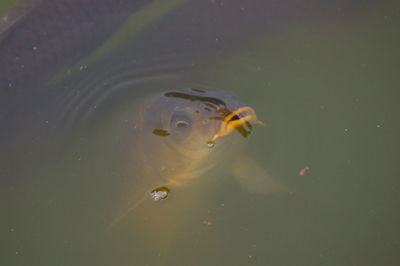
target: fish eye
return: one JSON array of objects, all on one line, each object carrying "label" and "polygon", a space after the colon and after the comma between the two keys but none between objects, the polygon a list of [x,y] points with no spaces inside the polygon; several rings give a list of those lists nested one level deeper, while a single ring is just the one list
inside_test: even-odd
[{"label": "fish eye", "polygon": [[185,129],[190,127],[192,123],[192,120],[190,115],[187,111],[183,110],[178,110],[174,112],[171,118],[171,127],[176,129],[179,130]]},{"label": "fish eye", "polygon": [[180,120],[175,122],[175,126],[179,128],[184,128],[189,126],[189,122],[188,121]]}]

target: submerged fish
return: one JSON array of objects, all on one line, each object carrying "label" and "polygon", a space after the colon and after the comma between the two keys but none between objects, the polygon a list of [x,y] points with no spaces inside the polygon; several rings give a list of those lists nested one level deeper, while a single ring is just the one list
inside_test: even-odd
[{"label": "submerged fish", "polygon": [[225,92],[207,91],[196,89],[187,89],[179,91],[168,91],[155,96],[142,105],[136,118],[134,137],[132,147],[133,180],[130,186],[133,190],[128,193],[128,197],[132,197],[130,205],[114,222],[134,212],[144,202],[153,203],[165,198],[170,194],[174,195],[180,189],[199,177],[204,178],[207,171],[219,164],[235,150],[235,144],[239,144],[243,138],[249,137],[255,124],[261,124],[252,108],[244,105],[230,94]]},{"label": "submerged fish", "polygon": [[[261,124],[252,108],[241,103],[228,92],[206,91],[195,89],[185,89],[186,90],[167,91],[152,97],[141,106],[134,121],[134,131],[129,135],[133,142],[127,149],[131,151],[129,171],[126,176],[126,181],[121,184],[125,189],[119,201],[122,206],[110,226],[110,230],[124,235],[130,230],[139,234],[138,238],[143,239],[152,247],[165,252],[176,239],[176,234],[182,225],[191,223],[198,224],[198,216],[208,203],[210,199],[224,188],[221,184],[224,176],[229,176],[231,159],[235,159],[245,139],[252,133],[254,125]],[[229,194],[228,190],[221,192]]]},{"label": "submerged fish", "polygon": [[16,6],[0,20],[0,89],[8,88],[12,90],[24,86],[32,87],[32,83],[40,84],[47,78],[63,68],[70,66],[89,54],[93,50],[104,42],[131,14],[152,1],[149,0],[138,0],[132,1],[124,0],[26,0]]}]

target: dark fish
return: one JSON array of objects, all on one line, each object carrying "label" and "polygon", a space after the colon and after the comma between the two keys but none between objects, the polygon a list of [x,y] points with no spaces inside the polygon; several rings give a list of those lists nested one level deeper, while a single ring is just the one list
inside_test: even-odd
[{"label": "dark fish", "polygon": [[17,90],[26,85],[33,86],[63,68],[70,65],[89,54],[92,50],[105,41],[126,18],[151,0],[32,0],[24,2],[12,10],[9,14],[4,17],[0,26],[0,90]]}]

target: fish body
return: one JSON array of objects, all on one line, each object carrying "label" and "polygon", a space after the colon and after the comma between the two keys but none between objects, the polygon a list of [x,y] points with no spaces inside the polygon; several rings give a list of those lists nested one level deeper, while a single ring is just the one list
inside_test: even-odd
[{"label": "fish body", "polygon": [[4,16],[0,25],[0,90],[14,90],[21,89],[25,86],[33,87],[34,84],[40,84],[44,80],[58,71],[76,62],[86,56],[94,49],[103,43],[121,24],[127,17],[140,8],[151,1],[147,0],[137,0],[133,1],[125,0],[28,0],[21,3]]}]

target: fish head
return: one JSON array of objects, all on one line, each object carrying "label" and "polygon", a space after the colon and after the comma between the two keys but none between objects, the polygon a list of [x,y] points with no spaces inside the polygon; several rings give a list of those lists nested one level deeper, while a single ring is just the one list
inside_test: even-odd
[{"label": "fish head", "polygon": [[169,90],[153,97],[140,108],[136,126],[136,142],[142,158],[141,164],[153,170],[152,176],[161,176],[174,184],[181,184],[182,180],[197,177],[202,172],[208,169],[224,157],[225,150],[240,142],[250,134],[255,123],[259,123],[252,108],[246,106],[229,93],[221,91],[208,91],[190,88],[182,90]]},{"label": "fish head", "polygon": [[[219,180],[212,179],[218,175],[210,174],[206,172],[218,165],[223,169],[227,162],[240,151],[240,148],[252,131],[254,124],[260,123],[257,119],[253,109],[243,104],[230,93],[222,91],[208,91],[190,88],[181,90],[168,90],[153,96],[144,102],[139,108],[134,119],[134,133],[127,138],[132,140],[132,145],[127,145],[133,156],[130,159],[128,179],[124,186],[127,192],[121,193],[122,203],[120,213],[114,221],[113,225],[132,212],[138,221],[143,217],[150,217],[156,221],[158,214],[170,218],[172,213],[177,213],[190,201],[195,201],[196,195],[203,194],[201,188],[207,189],[209,184]],[[170,203],[168,208],[157,208],[159,201]],[[166,197],[178,199],[164,201]],[[176,223],[170,222],[172,227]],[[158,228],[158,224],[153,226]],[[187,186],[190,182],[191,186]]]}]

